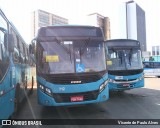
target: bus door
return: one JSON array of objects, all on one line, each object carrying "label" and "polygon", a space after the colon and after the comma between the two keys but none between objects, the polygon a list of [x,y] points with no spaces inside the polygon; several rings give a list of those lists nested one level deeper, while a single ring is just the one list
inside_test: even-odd
[{"label": "bus door", "polygon": [[19,94],[20,96],[19,99],[20,97],[19,101],[21,102],[24,96],[24,92],[26,88],[27,88],[25,82],[26,84],[26,79],[25,75],[26,77],[25,66],[25,57],[24,53],[23,42],[19,40],[19,45],[20,55],[19,53],[20,60],[20,64],[19,62],[20,66],[19,65],[20,69],[20,72],[19,72],[21,76],[20,77],[20,85]]}]

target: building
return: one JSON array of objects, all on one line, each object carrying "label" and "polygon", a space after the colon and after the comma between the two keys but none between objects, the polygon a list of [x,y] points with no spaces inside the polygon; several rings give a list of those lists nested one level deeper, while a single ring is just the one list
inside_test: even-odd
[{"label": "building", "polygon": [[152,46],[152,58],[155,60],[153,61],[157,61],[160,62],[160,46]]},{"label": "building", "polygon": [[151,52],[149,51],[142,52],[142,57],[144,61],[156,61],[160,62],[160,46],[152,46],[152,51]]},{"label": "building", "polygon": [[91,13],[93,14],[89,14],[87,18],[88,20],[88,24],[91,25],[98,27],[101,27],[104,33],[104,37],[106,41],[107,40],[110,39],[111,35],[110,34],[110,19],[107,17],[105,17],[97,13]]},{"label": "building", "polygon": [[141,47],[142,51],[146,51],[147,48],[146,43],[146,28],[145,11],[138,5],[133,1],[129,1],[129,2],[124,3],[121,5],[121,9],[120,13],[121,11],[120,20],[121,30],[122,38],[130,39],[134,39],[140,41],[141,45]]},{"label": "building", "polygon": [[160,46],[152,46],[152,56],[158,56],[159,55],[160,57]]},{"label": "building", "polygon": [[45,26],[53,25],[62,24],[68,24],[68,19],[64,18],[54,14],[41,10],[36,10],[38,11],[34,11],[31,16],[32,16],[31,19],[31,36],[32,40],[36,35],[36,31],[37,33],[38,28]]}]

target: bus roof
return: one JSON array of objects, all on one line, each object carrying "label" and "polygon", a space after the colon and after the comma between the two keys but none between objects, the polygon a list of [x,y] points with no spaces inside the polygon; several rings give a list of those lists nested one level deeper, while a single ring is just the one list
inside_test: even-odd
[{"label": "bus roof", "polygon": [[104,40],[103,32],[102,31],[100,27],[89,26],[73,25],[55,25],[57,26],[52,26],[42,27],[38,30],[37,39],[38,40],[43,41],[47,40],[51,38],[53,40],[54,38],[58,39],[61,38],[59,39],[63,39],[66,38],[64,39],[70,38],[68,39],[77,38],[82,38],[80,39],[86,38],[91,39],[95,38],[93,39],[99,39]]},{"label": "bus roof", "polygon": [[136,47],[140,48],[140,42],[136,40],[128,39],[112,39],[114,40],[109,40],[105,41],[106,45],[109,47]]}]

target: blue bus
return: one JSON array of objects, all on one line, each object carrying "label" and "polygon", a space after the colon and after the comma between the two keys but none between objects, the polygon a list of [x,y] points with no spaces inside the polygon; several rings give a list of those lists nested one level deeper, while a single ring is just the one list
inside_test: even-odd
[{"label": "blue bus", "polygon": [[158,61],[143,61],[144,71],[144,76],[146,77],[151,76],[155,76],[159,78],[160,78],[160,62]]},{"label": "blue bus", "polygon": [[34,78],[31,73],[31,70],[36,67],[34,67],[34,62],[30,59],[28,46],[24,41],[23,39],[14,26],[7,18],[1,9],[0,10],[0,119],[6,119],[10,117],[15,112],[16,112],[18,108],[21,101],[23,100],[27,93],[33,89],[33,78]]},{"label": "blue bus", "polygon": [[60,106],[73,105],[94,103],[99,102],[106,101],[109,97],[109,89],[107,85],[108,83],[108,72],[106,68],[105,58],[105,54],[104,39],[102,30],[98,27],[86,26],[75,26],[69,25],[63,26],[53,26],[41,27],[38,32],[36,39],[36,62],[37,78],[38,104],[45,106]]},{"label": "blue bus", "polygon": [[109,40],[105,42],[108,54],[107,59],[108,72],[109,84],[109,89],[111,90],[122,91],[131,89],[135,88],[144,87],[144,81],[143,68],[141,54],[140,42],[136,41],[137,40],[125,39],[117,39],[113,40]]}]

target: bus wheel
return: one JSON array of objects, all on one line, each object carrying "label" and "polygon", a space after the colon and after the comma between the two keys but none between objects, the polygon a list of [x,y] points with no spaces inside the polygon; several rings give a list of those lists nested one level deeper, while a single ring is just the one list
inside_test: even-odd
[{"label": "bus wheel", "polygon": [[160,76],[157,77],[160,78]]}]

